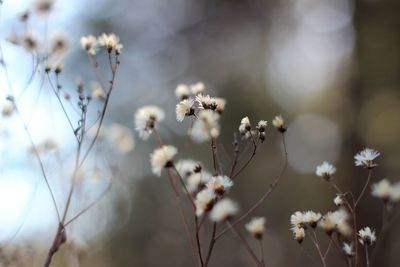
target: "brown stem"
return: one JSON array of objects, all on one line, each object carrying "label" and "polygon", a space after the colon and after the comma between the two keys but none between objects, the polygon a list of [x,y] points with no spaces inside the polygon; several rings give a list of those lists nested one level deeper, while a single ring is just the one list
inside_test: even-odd
[{"label": "brown stem", "polygon": [[258,259],[246,241],[239,233],[229,221],[228,219],[226,222],[226,223],[228,227],[235,237],[239,238],[239,239],[241,243],[244,247],[249,256],[253,261],[256,266],[260,267],[264,266],[262,264]]},{"label": "brown stem", "polygon": [[208,250],[204,266],[207,267],[209,263],[211,256],[216,240],[215,236],[216,234],[217,223],[213,223],[212,233]]},{"label": "brown stem", "polygon": [[[282,139],[285,156],[284,164],[279,174],[276,178],[272,184],[270,184],[268,189],[267,190],[261,197],[249,210],[239,217],[236,221],[232,222],[232,225],[236,225],[242,221],[261,205],[271,194],[277,186],[287,168],[288,162],[288,156],[284,134],[283,132],[282,134]],[[218,239],[223,235],[230,229],[226,228],[220,232],[216,237],[216,239]]]},{"label": "brown stem", "polygon": [[319,245],[319,244],[315,230],[313,228],[312,233],[313,231],[313,236],[311,236],[311,239],[315,246],[320,257],[322,265],[325,267],[327,266],[326,263],[325,257],[324,256]]}]

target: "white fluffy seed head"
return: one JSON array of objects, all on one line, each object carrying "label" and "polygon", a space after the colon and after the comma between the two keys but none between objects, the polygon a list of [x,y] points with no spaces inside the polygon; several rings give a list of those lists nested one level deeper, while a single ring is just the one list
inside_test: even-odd
[{"label": "white fluffy seed head", "polygon": [[206,187],[214,191],[216,194],[221,195],[223,194],[233,186],[233,182],[230,178],[226,176],[219,175],[217,176],[213,176],[210,180],[206,185]]},{"label": "white fluffy seed head", "polygon": [[156,106],[154,106],[148,105],[150,106],[145,106],[140,108],[135,112],[134,116],[135,128],[138,132],[140,137],[141,138],[146,141],[153,131],[153,130],[157,128],[159,122],[163,121],[163,120],[165,116],[164,111],[160,108]]},{"label": "white fluffy seed head", "polygon": [[161,175],[161,172],[163,168],[168,168],[173,166],[173,159],[175,155],[176,155],[178,151],[177,150],[174,146],[165,145],[161,147],[154,150],[154,152],[150,155],[150,159],[153,173],[159,176]]},{"label": "white fluffy seed head", "polygon": [[292,229],[291,229],[293,233],[294,239],[300,244],[302,243],[306,235],[305,232],[304,228],[298,227],[292,227]]},{"label": "white fluffy seed head", "polygon": [[114,123],[109,127],[106,130],[106,138],[113,148],[120,152],[125,153],[132,151],[134,149],[135,143],[131,129],[128,128],[122,125]]},{"label": "white fluffy seed head", "polygon": [[191,89],[192,94],[197,95],[203,93],[205,89],[205,87],[204,83],[200,82],[196,82],[198,83],[192,84],[190,87],[190,91]]},{"label": "white fluffy seed head", "polygon": [[194,111],[193,107],[194,103],[194,100],[190,99],[185,99],[176,105],[176,118],[178,122],[182,122],[186,116],[190,116],[194,115]]},{"label": "white fluffy seed head", "polygon": [[391,202],[396,203],[400,202],[400,182],[398,182],[391,186],[390,191],[389,197]]},{"label": "white fluffy seed head", "polygon": [[272,125],[279,131],[282,132],[282,133],[286,131],[285,127],[284,126],[284,120],[282,116],[280,115],[277,116],[276,115],[272,121]]},{"label": "white fluffy seed head", "polygon": [[200,217],[201,216],[206,212],[212,209],[213,207],[216,196],[213,190],[210,190],[206,188],[197,193],[195,201],[196,212],[196,216]]},{"label": "white fluffy seed head", "polygon": [[305,223],[303,213],[299,211],[296,211],[295,213],[291,215],[290,220],[290,222],[292,226],[292,228],[296,228],[295,227],[299,228],[303,227],[304,223]]},{"label": "white fluffy seed head", "polygon": [[343,195],[338,194],[334,199],[333,201],[336,206],[342,206],[344,204],[344,200],[342,196]]},{"label": "white fluffy seed head", "polygon": [[342,248],[347,257],[353,257],[355,254],[353,247],[353,243],[343,243],[343,247]]},{"label": "white fluffy seed head", "polygon": [[359,238],[359,242],[363,245],[367,246],[371,246],[376,240],[375,230],[374,230],[369,227],[362,228],[364,229],[359,230],[358,234]]},{"label": "white fluffy seed head", "polygon": [[216,104],[216,112],[219,112],[217,113],[222,114],[225,110],[226,105],[227,101],[225,99],[218,97],[215,98]]},{"label": "white fluffy seed head", "polygon": [[371,186],[372,188],[372,193],[371,191],[372,196],[376,197],[384,201],[385,201],[389,200],[391,191],[391,187],[392,187],[389,181],[385,178],[380,181],[376,183],[375,183]]},{"label": "white fluffy seed head", "polygon": [[265,231],[265,227],[266,219],[263,217],[253,217],[245,226],[246,230],[257,239],[261,239]]},{"label": "white fluffy seed head", "polygon": [[97,51],[98,47],[98,42],[96,37],[92,35],[88,35],[86,36],[82,36],[80,39],[80,43],[83,49],[86,50],[87,53],[91,55],[95,55]]},{"label": "white fluffy seed head", "polygon": [[356,167],[357,166],[361,166],[368,169],[371,169],[379,165],[374,162],[374,160],[381,154],[377,151],[369,148],[365,148],[365,149],[361,151],[357,154],[354,157]]},{"label": "white fluffy seed head", "polygon": [[219,114],[210,110],[201,110],[198,114],[198,119],[194,123],[190,133],[192,140],[198,143],[200,143],[208,141],[219,136],[220,132],[219,118]]},{"label": "white fluffy seed head", "polygon": [[98,43],[99,45],[104,47],[110,52],[114,50],[116,53],[120,54],[121,51],[124,45],[120,44],[120,39],[117,35],[113,33],[109,34],[103,33],[102,35],[98,37]]},{"label": "white fluffy seed head", "polygon": [[330,163],[326,161],[324,161],[324,162],[316,167],[316,172],[315,170],[316,175],[323,178],[324,180],[329,181],[331,180],[333,175],[336,171],[336,167]]},{"label": "white fluffy seed head", "polygon": [[351,233],[351,228],[348,222],[349,215],[347,211],[344,209],[340,209],[338,210],[333,212],[329,212],[323,216],[321,220],[319,221],[318,226],[323,230],[329,235],[332,235],[333,232],[337,232],[343,236],[349,236]]},{"label": "white fluffy seed head", "polygon": [[178,84],[175,90],[175,95],[179,101],[181,101],[190,97],[190,92],[189,87],[185,84]]},{"label": "white fluffy seed head", "polygon": [[210,219],[215,222],[221,222],[229,219],[235,215],[238,211],[238,207],[237,204],[230,199],[228,198],[224,198],[217,202],[211,211],[210,215]]},{"label": "white fluffy seed head", "polygon": [[311,228],[315,228],[317,225],[317,224],[321,218],[322,217],[321,213],[319,213],[312,211],[307,211],[303,213],[303,220],[307,225],[313,227]]}]

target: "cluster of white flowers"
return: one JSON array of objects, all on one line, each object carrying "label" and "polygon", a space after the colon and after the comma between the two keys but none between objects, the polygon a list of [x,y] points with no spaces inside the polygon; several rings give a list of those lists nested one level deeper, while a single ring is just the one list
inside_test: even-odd
[{"label": "cluster of white flowers", "polygon": [[291,229],[294,235],[295,240],[299,243],[301,243],[304,239],[306,235],[305,231],[309,228],[307,227],[315,228],[319,224],[318,223],[321,219],[322,215],[313,211],[308,211],[304,212],[296,211],[295,213],[291,215],[290,220],[291,225]]},{"label": "cluster of white flowers", "polygon": [[189,192],[194,194],[198,192],[203,189],[210,180],[212,176],[208,171],[203,168],[201,163],[190,159],[184,160],[179,160],[176,167],[181,177],[184,179],[185,185]]},{"label": "cluster of white flowers", "polygon": [[266,137],[266,130],[268,123],[264,120],[260,120],[257,124],[257,126],[253,130],[249,117],[245,116],[247,117],[242,118],[240,124],[238,128],[239,132],[242,136],[243,139],[253,139],[253,141],[258,138],[261,142],[265,141]]},{"label": "cluster of white flowers", "polygon": [[381,154],[377,151],[369,148],[365,148],[365,149],[361,151],[357,154],[354,157],[356,167],[357,166],[361,166],[368,169],[371,169],[377,166],[378,166],[376,162],[374,160]]},{"label": "cluster of white flowers", "polygon": [[103,34],[97,37],[93,36],[94,35],[89,35],[81,37],[80,42],[82,47],[87,53],[91,55],[95,55],[100,47],[104,47],[110,54],[113,50],[118,55],[120,54],[123,47],[123,46],[120,42],[120,38],[116,35],[114,33],[108,34],[103,33]]},{"label": "cluster of white flowers", "polygon": [[215,222],[221,222],[229,219],[237,213],[239,209],[238,210],[238,205],[230,199],[228,198],[223,198],[217,202],[213,208],[210,213],[210,219]]},{"label": "cluster of white flowers", "polygon": [[376,241],[376,237],[375,230],[374,230],[369,227],[362,228],[364,229],[359,230],[358,234],[360,243],[366,246],[370,246]]}]

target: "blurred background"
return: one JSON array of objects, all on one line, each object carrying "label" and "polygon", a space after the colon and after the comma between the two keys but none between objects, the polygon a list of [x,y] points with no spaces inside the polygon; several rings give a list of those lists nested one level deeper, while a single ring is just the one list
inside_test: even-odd
[{"label": "blurred background", "polygon": [[[166,120],[159,129],[166,143],[174,144],[180,149],[179,158],[196,158],[211,170],[212,162],[207,147],[188,143],[186,135],[187,124],[176,123],[174,88],[180,83],[204,82],[208,93],[227,99],[227,107],[222,119],[221,146],[226,148],[226,164],[231,163],[233,135],[242,117],[247,116],[254,122],[264,118],[270,122],[275,115],[282,114],[288,123],[287,142],[289,157],[289,167],[276,191],[253,215],[267,217],[267,231],[264,241],[267,266],[317,266],[293,240],[289,220],[290,215],[298,210],[314,210],[323,213],[334,209],[335,190],[314,175],[315,167],[325,159],[337,165],[336,183],[345,191],[350,190],[358,194],[367,176],[367,171],[354,167],[353,156],[367,146],[382,152],[372,182],[388,177],[393,182],[399,180],[400,166],[400,2],[396,0],[170,0],[56,1],[53,12],[47,18],[38,18],[31,23],[42,32],[65,34],[69,42],[69,52],[63,63],[62,81],[67,90],[72,90],[76,79],[88,80],[95,79],[85,54],[80,48],[79,39],[82,35],[114,32],[120,36],[123,47],[120,67],[105,124],[119,123],[133,130],[133,113],[138,107],[149,104],[159,105],[167,112]],[[76,245],[63,247],[55,259],[54,266],[77,266],[70,256],[71,250],[79,253],[82,266],[192,266],[192,259],[175,205],[173,193],[165,179],[152,176],[148,156],[155,146],[153,141],[144,142],[136,138],[134,150],[123,155],[112,157],[100,145],[91,162],[101,165],[110,162],[118,167],[113,188],[100,202],[67,230],[69,240]],[[15,259],[28,259],[22,266],[39,266],[56,230],[56,218],[45,186],[34,158],[28,153],[29,141],[18,119],[0,118],[0,232],[2,257],[14,264]],[[66,152],[60,155],[61,165],[67,168],[73,145],[73,137],[59,122],[61,113],[47,85],[42,86],[39,78],[26,92],[21,110],[32,121],[29,125],[35,141],[39,142],[51,135]],[[265,143],[255,159],[230,192],[230,196],[240,203],[241,210],[247,210],[267,188],[284,163],[279,134],[270,128]],[[17,88],[22,88],[28,79],[32,64],[29,54],[4,40],[22,28],[17,17],[31,6],[29,2],[2,0],[0,25],[2,60],[9,68],[9,75]],[[217,243],[211,266],[252,266],[245,252],[230,234]],[[400,239],[390,238],[400,235],[400,227],[396,223],[376,256],[380,266],[398,266]],[[367,193],[359,209],[359,225],[380,229],[382,204]],[[79,201],[87,202],[103,190],[105,182],[89,181]],[[43,158],[52,176],[56,176],[57,154]],[[51,178],[60,204],[65,202],[65,187],[57,186],[59,177]],[[329,266],[340,266],[344,262],[333,249],[328,259]],[[2,67],[0,85],[2,100],[9,92],[5,74]],[[308,241],[303,246],[314,257],[318,256]],[[246,235],[242,224],[237,228]],[[248,236],[251,245],[257,244]],[[321,235],[324,245],[328,241]]]}]

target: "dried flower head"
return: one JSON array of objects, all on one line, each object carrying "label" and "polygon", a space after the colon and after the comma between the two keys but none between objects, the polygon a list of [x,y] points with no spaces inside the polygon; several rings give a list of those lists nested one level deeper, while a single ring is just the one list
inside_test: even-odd
[{"label": "dried flower head", "polygon": [[97,38],[92,35],[89,35],[81,37],[80,41],[82,48],[86,50],[87,53],[91,55],[95,55],[97,51],[98,45],[98,43]]},{"label": "dried flower head", "polygon": [[163,168],[169,168],[173,166],[173,159],[175,155],[176,155],[178,151],[177,150],[174,146],[165,145],[161,147],[154,150],[154,151],[150,156],[150,157],[152,168],[153,173],[159,176],[161,175],[161,172]]},{"label": "dried flower head", "polygon": [[204,189],[197,193],[195,201],[196,212],[196,216],[200,217],[201,216],[206,212],[211,210],[213,207],[216,196],[213,190],[205,189]]},{"label": "dried flower head", "polygon": [[194,160],[190,159],[186,159],[182,160],[179,160],[176,164],[175,166],[180,176],[185,179],[187,178],[194,173],[196,168],[199,167],[201,172],[201,170],[202,168],[200,163]]},{"label": "dried flower head", "polygon": [[334,199],[333,201],[336,206],[342,206],[344,204],[344,200],[342,195],[341,194],[337,194],[337,195]]},{"label": "dried flower head", "polygon": [[359,238],[359,242],[363,245],[367,246],[371,246],[376,240],[375,230],[374,230],[369,227],[362,228],[364,229],[359,230],[358,234]]},{"label": "dried flower head", "polygon": [[317,225],[322,216],[320,213],[317,213],[313,211],[308,211],[304,213],[303,214],[303,219],[304,223],[305,223],[309,226],[313,228],[315,228]]},{"label": "dried flower head", "polygon": [[292,228],[302,228],[306,226],[305,223],[303,213],[299,211],[296,211],[295,213],[291,215],[290,220],[290,222],[292,226]]},{"label": "dried flower head", "polygon": [[260,120],[257,125],[256,127],[257,129],[260,133],[264,133],[266,130],[268,124],[267,121],[263,120]]},{"label": "dried flower head", "polygon": [[52,54],[59,56],[64,56],[65,54],[68,50],[69,46],[68,39],[62,34],[57,34],[53,36],[51,42],[51,50]]},{"label": "dried flower head", "polygon": [[391,185],[389,181],[385,178],[383,179],[377,183],[374,183],[372,186],[372,193],[371,191],[372,196],[379,198],[384,201],[385,201],[389,200],[390,196],[391,189]]},{"label": "dried flower head", "polygon": [[300,244],[302,243],[306,235],[305,232],[304,228],[298,227],[294,227],[290,230],[292,230],[294,237],[295,240]]},{"label": "dried flower head", "polygon": [[192,94],[197,95],[203,93],[205,89],[205,87],[204,83],[200,82],[196,82],[198,83],[192,84],[190,87],[190,91],[191,89]]},{"label": "dried flower head", "polygon": [[147,140],[149,136],[150,136],[154,129],[156,129],[159,122],[160,122],[164,119],[165,115],[163,110],[156,106],[146,106],[139,108],[135,113],[134,118],[135,116],[135,128],[138,132],[140,137],[144,140]]},{"label": "dried flower head", "polygon": [[197,94],[196,97],[196,101],[198,104],[200,109],[208,110],[208,109],[212,110],[216,110],[217,106],[217,102],[215,98],[214,98],[209,95]]},{"label": "dried flower head", "polygon": [[212,175],[209,172],[202,169],[202,170],[198,172],[194,172],[194,173],[187,177],[186,186],[189,192],[196,192],[199,190],[203,189],[207,183],[211,180]]},{"label": "dried flower head", "polygon": [[189,87],[185,84],[178,84],[175,90],[175,95],[179,101],[181,101],[189,98],[190,96],[190,92]]},{"label": "dried flower head", "polygon": [[210,110],[201,110],[198,114],[198,119],[194,123],[192,129],[190,133],[192,139],[196,142],[200,143],[211,140],[212,138],[216,138],[219,136],[220,132],[219,118],[219,114]]},{"label": "dried flower head", "polygon": [[233,186],[233,182],[230,178],[226,176],[219,175],[217,176],[213,176],[210,180],[206,185],[206,187],[212,190],[217,194],[220,195],[224,194],[227,190]]},{"label": "dried flower head", "polygon": [[27,32],[22,38],[22,46],[29,52],[37,52],[39,48],[39,42],[36,36],[31,32]]},{"label": "dried flower head", "polygon": [[368,169],[371,169],[379,165],[374,162],[374,160],[381,154],[377,151],[369,148],[366,148],[354,156],[356,166],[361,166]]},{"label": "dried flower head", "polygon": [[275,117],[272,121],[273,126],[279,131],[283,133],[287,130],[286,129],[284,126],[284,120],[282,116],[280,115],[279,115]]},{"label": "dried flower head", "polygon": [[316,167],[316,175],[323,178],[324,180],[329,181],[333,178],[333,174],[337,171],[336,170],[335,166],[330,163],[326,161],[325,160],[322,164]]},{"label": "dried flower head", "polygon": [[353,257],[355,254],[353,246],[353,243],[343,243],[343,248],[342,248],[347,257]]},{"label": "dried flower head", "polygon": [[216,113],[217,111],[220,115],[221,114],[225,111],[226,103],[227,101],[225,99],[218,97],[215,98],[216,104]]},{"label": "dried flower head", "polygon": [[10,102],[5,102],[2,108],[2,114],[4,117],[8,117],[12,115],[15,109],[14,104]]},{"label": "dried flower head", "polygon": [[265,231],[265,227],[266,219],[263,217],[253,217],[245,226],[246,230],[257,239],[261,239]]},{"label": "dried flower head", "polygon": [[105,47],[110,54],[113,50],[119,55],[124,45],[120,44],[120,38],[115,34],[114,33],[108,34],[103,33],[102,35],[98,37],[98,41],[99,45]]},{"label": "dried flower head", "polygon": [[323,216],[321,220],[319,221],[318,226],[323,230],[329,235],[332,235],[333,232],[336,232],[344,236],[348,236],[351,232],[351,228],[348,223],[349,214],[348,213],[345,209],[340,209],[338,210],[333,212],[329,212]]},{"label": "dried flower head", "polygon": [[91,85],[91,94],[92,98],[97,99],[101,101],[105,101],[106,97],[106,94],[102,87],[100,83],[96,82],[93,82]]},{"label": "dried flower head", "polygon": [[50,13],[53,10],[54,6],[54,0],[34,0],[33,3],[33,7],[36,12],[41,15],[46,15]]},{"label": "dried flower head", "polygon": [[176,105],[176,117],[177,121],[182,122],[186,116],[193,116],[195,111],[193,107],[194,103],[194,100],[190,99],[185,99]]},{"label": "dried flower head", "polygon": [[241,135],[245,135],[247,133],[251,131],[251,125],[250,121],[248,117],[243,117],[241,121],[239,127],[239,131]]},{"label": "dried flower head", "polygon": [[391,202],[395,203],[400,202],[400,182],[398,182],[391,186],[390,191],[389,197]]},{"label": "dried flower head", "polygon": [[238,212],[238,208],[237,204],[230,199],[228,198],[224,198],[217,202],[211,211],[210,215],[210,219],[215,222],[221,222],[227,220],[228,220],[232,217]]}]

